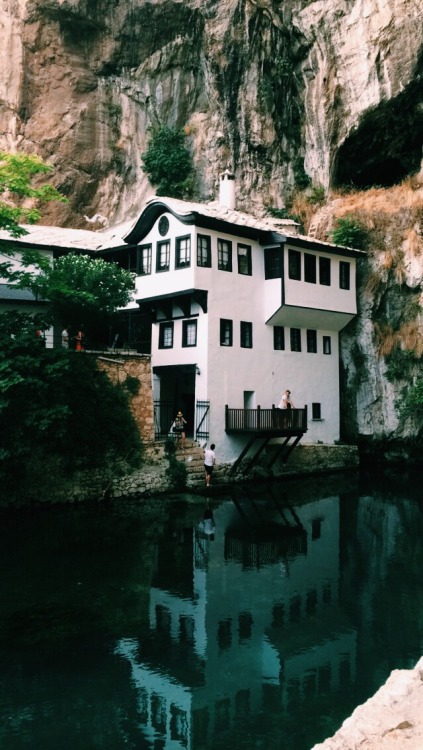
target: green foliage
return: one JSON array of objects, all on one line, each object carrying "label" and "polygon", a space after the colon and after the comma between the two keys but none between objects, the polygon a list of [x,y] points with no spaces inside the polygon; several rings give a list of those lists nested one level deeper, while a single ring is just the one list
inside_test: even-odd
[{"label": "green foliage", "polygon": [[[49,317],[50,321],[55,319],[73,328],[78,328],[83,324],[86,329],[114,313],[118,307],[123,307],[131,300],[131,293],[134,287],[134,275],[115,264],[99,258],[93,259],[86,255],[78,255],[71,253],[55,260],[53,265],[38,253],[33,251],[25,251],[22,256],[22,270],[7,273],[3,267],[3,271],[16,286],[31,290],[37,298],[48,301]],[[34,266],[38,269],[38,274],[33,271]]]},{"label": "green foliage", "polygon": [[311,184],[311,180],[305,171],[304,166],[304,159],[300,156],[295,158],[293,165],[293,171],[294,175],[295,185],[298,190],[304,190],[308,188]]},{"label": "green foliage", "polygon": [[188,198],[193,196],[195,183],[192,155],[184,144],[185,135],[183,131],[163,126],[151,130],[147,149],[142,155],[144,165],[143,170],[148,176],[152,185],[157,187],[157,195],[179,198]]},{"label": "green foliage", "polygon": [[105,373],[98,371],[94,358],[62,350],[41,348],[35,335],[34,319],[20,313],[4,313],[0,318],[0,419],[2,426],[0,434],[0,479],[24,478],[26,462],[54,457],[65,457],[65,464],[70,473],[77,468],[103,468],[122,458],[135,465],[139,461],[141,446],[138,430],[133,418],[123,389],[113,385]]},{"label": "green foliage", "polygon": [[[45,164],[38,156],[22,154],[9,154],[0,150],[0,194],[5,194],[14,201],[26,198],[34,199],[35,201],[46,202],[53,200],[58,200],[65,203],[67,199],[63,196],[50,184],[35,187],[32,182],[37,176],[45,174],[51,171],[51,167]],[[19,237],[27,233],[23,227],[18,225],[23,222],[31,224],[36,222],[40,217],[39,209],[32,207],[17,207],[8,202],[0,201],[0,228],[9,231],[13,237]]]},{"label": "green foliage", "polygon": [[308,200],[311,205],[315,205],[320,206],[324,204],[326,200],[326,195],[324,187],[320,185],[313,185],[311,189],[310,193],[308,197]]},{"label": "green foliage", "polygon": [[141,384],[139,378],[129,375],[128,374],[123,384],[124,390],[131,396],[137,395],[140,389]]},{"label": "green foliage", "polygon": [[355,220],[352,216],[347,216],[342,218],[338,218],[335,223],[335,226],[331,234],[331,240],[336,244],[363,250],[367,246],[369,237],[367,229],[359,222]]},{"label": "green foliage", "polygon": [[404,418],[412,416],[417,418],[421,422],[423,415],[423,378],[418,378],[413,386],[408,386],[402,389],[401,399],[394,402],[400,416]]},{"label": "green foliage", "polygon": [[412,368],[414,367],[417,362],[417,358],[413,351],[403,349],[398,346],[395,346],[390,354],[386,355],[385,359],[387,366],[386,377],[391,383],[400,380],[408,379]]},{"label": "green foliage", "polygon": [[165,453],[169,463],[168,475],[172,489],[180,491],[184,490],[186,486],[187,476],[187,470],[185,464],[177,460],[176,455],[176,445],[174,440],[168,439],[165,443]]}]

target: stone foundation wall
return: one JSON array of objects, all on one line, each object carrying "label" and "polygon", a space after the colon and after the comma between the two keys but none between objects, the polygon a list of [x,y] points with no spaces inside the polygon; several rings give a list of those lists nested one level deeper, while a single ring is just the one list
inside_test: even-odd
[{"label": "stone foundation wall", "polygon": [[137,379],[140,385],[138,392],[131,397],[130,406],[144,444],[154,440],[154,410],[151,369],[151,356],[145,355],[112,354],[109,356],[105,355],[97,357],[97,361],[99,369],[106,372],[114,384],[124,384],[128,377]]}]

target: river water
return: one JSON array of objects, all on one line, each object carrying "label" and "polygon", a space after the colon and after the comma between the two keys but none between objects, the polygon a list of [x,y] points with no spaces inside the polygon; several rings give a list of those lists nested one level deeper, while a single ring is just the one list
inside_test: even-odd
[{"label": "river water", "polygon": [[345,718],[384,683],[393,668],[412,668],[423,653],[423,508],[421,488],[406,476],[364,477],[352,474],[241,487],[210,498],[186,495],[136,502],[4,512],[0,515],[0,747],[9,750],[168,750],[214,748],[237,750],[307,750],[335,732]]}]

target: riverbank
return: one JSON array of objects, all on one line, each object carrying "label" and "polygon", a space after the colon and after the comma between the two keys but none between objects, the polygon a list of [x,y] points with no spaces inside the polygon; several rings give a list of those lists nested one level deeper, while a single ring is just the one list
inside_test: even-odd
[{"label": "riverbank", "polygon": [[310,750],[422,750],[423,746],[423,656],[412,670],[394,670],[384,685],[368,701],[357,707],[351,716],[342,725],[336,734],[322,743],[316,745]]}]

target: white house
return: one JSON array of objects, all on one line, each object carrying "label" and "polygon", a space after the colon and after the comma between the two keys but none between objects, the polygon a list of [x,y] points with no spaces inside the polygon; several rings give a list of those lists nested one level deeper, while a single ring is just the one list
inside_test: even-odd
[{"label": "white house", "polygon": [[297,426],[308,442],[334,443],[340,438],[339,371],[338,332],[356,315],[356,261],[363,253],[296,234],[295,222],[270,219],[258,220],[234,209],[235,186],[232,174],[225,172],[221,177],[220,202],[203,204],[162,197],[151,198],[124,239],[132,248],[131,268],[137,273],[134,305],[152,318],[152,337],[151,348],[158,431],[168,432],[175,410],[182,410],[188,423],[188,432],[201,441],[216,444],[220,462],[235,462],[251,436],[275,437],[275,415],[271,407],[278,404],[284,390],[289,387],[296,408],[308,410],[299,414]]},{"label": "white house", "polygon": [[[297,225],[291,220],[261,219],[235,210],[235,181],[227,171],[221,175],[219,201],[203,204],[156,196],[148,200],[136,222],[98,232],[47,227],[28,227],[28,236],[12,241],[5,231],[0,233],[0,253],[30,247],[55,255],[67,252],[85,252],[120,264],[136,273],[136,289],[133,302],[122,314],[122,338],[127,347],[145,353],[151,348],[157,437],[167,436],[177,410],[182,410],[187,421],[187,434],[202,443],[216,443],[220,463],[235,463],[259,437],[258,450],[275,438],[299,440],[332,444],[340,438],[339,368],[338,332],[356,315],[356,262],[364,253],[297,234]],[[285,389],[289,388],[296,408],[289,424],[274,410]]]}]

